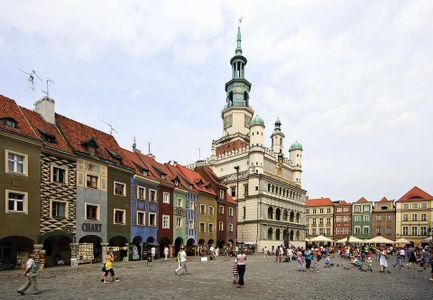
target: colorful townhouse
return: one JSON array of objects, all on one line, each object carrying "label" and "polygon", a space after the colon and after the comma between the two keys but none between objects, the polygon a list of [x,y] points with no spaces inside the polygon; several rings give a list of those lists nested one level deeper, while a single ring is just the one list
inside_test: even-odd
[{"label": "colorful townhouse", "polygon": [[21,108],[34,132],[41,141],[41,157],[40,162],[41,174],[40,189],[41,193],[40,198],[41,205],[40,224],[40,235],[37,243],[42,244],[45,251],[45,266],[48,267],[60,264],[70,264],[71,252],[70,244],[74,242],[76,230],[76,160],[72,151],[58,129],[56,125],[54,106],[54,100],[47,97],[45,97],[35,103],[35,112],[25,108]]},{"label": "colorful townhouse", "polygon": [[333,220],[334,218],[333,227],[333,240],[339,240],[347,237],[352,235],[352,205],[344,200],[339,201],[333,201],[334,210]]},{"label": "colorful townhouse", "polygon": [[407,239],[416,246],[420,246],[423,245],[423,240],[432,236],[433,228],[433,196],[416,186],[411,189],[398,200],[396,202],[396,239],[403,238]]},{"label": "colorful townhouse", "polygon": [[362,196],[359,200],[352,204],[352,234],[357,237],[361,239],[368,239],[372,238],[371,226],[372,222],[371,223],[372,215],[372,207],[373,207],[372,203],[367,200]]},{"label": "colorful townhouse", "polygon": [[21,108],[13,100],[0,95],[0,196],[0,260],[3,268],[14,267],[17,263],[20,267],[26,255],[36,247],[42,247],[38,242],[40,231],[41,201],[40,189],[41,181],[41,141],[30,126]]},{"label": "colorful townhouse", "polygon": [[316,199],[306,199],[307,215],[308,237],[316,237],[314,236],[322,235],[327,237],[331,239],[333,238],[333,210],[334,208],[332,200],[329,198],[320,198]]},{"label": "colorful townhouse", "polygon": [[373,207],[372,218],[372,236],[382,236],[386,238],[395,241],[395,235],[396,221],[395,217],[396,211],[394,201],[388,200],[385,196],[379,201],[374,203]]}]

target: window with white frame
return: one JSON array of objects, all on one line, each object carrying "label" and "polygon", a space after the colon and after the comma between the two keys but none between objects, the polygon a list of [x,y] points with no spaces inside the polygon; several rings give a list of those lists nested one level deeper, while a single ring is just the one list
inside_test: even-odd
[{"label": "window with white frame", "polygon": [[427,227],[423,226],[422,225],[421,230],[420,232],[422,236],[426,236],[427,234]]},{"label": "window with white frame", "polygon": [[170,227],[170,216],[168,215],[162,215],[162,228],[165,229],[169,229]]},{"label": "window with white frame", "polygon": [[422,203],[421,204],[421,208],[423,209],[427,208],[427,204],[428,203],[424,202]]},{"label": "window with white frame", "polygon": [[355,205],[354,210],[356,212],[361,212],[361,206],[359,205]]},{"label": "window with white frame", "polygon": [[176,201],[176,207],[182,207],[182,199],[181,198],[177,198]]},{"label": "window with white frame", "polygon": [[189,220],[189,229],[194,229],[194,220]]},{"label": "window with white frame", "polygon": [[193,211],[195,210],[195,205],[194,201],[189,201],[189,209]]},{"label": "window with white frame", "polygon": [[214,231],[213,226],[212,222],[211,224],[210,222],[208,225],[208,232],[211,233]]},{"label": "window with white frame", "polygon": [[156,214],[154,213],[149,213],[149,223],[148,221],[149,226],[155,227],[156,225]]},{"label": "window with white frame", "polygon": [[28,194],[24,192],[22,192],[6,190],[6,201],[5,208],[6,208],[5,212],[8,213],[27,213],[28,201],[27,196],[28,198]]},{"label": "window with white frame", "polygon": [[204,222],[200,222],[200,232],[205,232],[205,227],[206,229],[205,224]]},{"label": "window with white frame", "polygon": [[176,226],[177,228],[181,228],[182,226],[182,218],[180,217],[176,217]]},{"label": "window with white frame", "polygon": [[353,217],[355,222],[360,222],[361,220],[361,216],[359,215],[354,215]]},{"label": "window with white frame", "polygon": [[157,201],[157,191],[152,189],[150,189],[150,201],[155,202]]},{"label": "window with white frame", "polygon": [[98,189],[99,183],[99,177],[94,175],[87,174],[86,177],[86,187],[89,188]]},{"label": "window with white frame", "polygon": [[224,231],[224,223],[220,221],[218,224],[219,231]]},{"label": "window with white frame", "polygon": [[349,232],[349,228],[348,227],[344,227],[343,230],[343,234],[348,234]]},{"label": "window with white frame", "polygon": [[137,211],[137,213],[136,224],[140,226],[145,226],[145,212],[139,211]]},{"label": "window with white frame", "polygon": [[412,234],[413,236],[417,236],[418,234],[418,230],[417,229],[419,228],[415,227],[412,227]]},{"label": "window with white frame", "polygon": [[418,215],[416,214],[412,214],[412,221],[417,221],[418,217],[417,219]]},{"label": "window with white frame", "polygon": [[312,231],[312,235],[315,236],[317,232],[316,228],[313,228]]},{"label": "window with white frame", "polygon": [[325,209],[321,208],[319,210],[320,214],[323,214],[324,210]]},{"label": "window with white frame", "polygon": [[329,236],[331,235],[331,231],[330,228],[326,228],[326,235]]},{"label": "window with white frame", "polygon": [[386,235],[391,235],[392,230],[391,227],[386,227],[385,231],[386,229]]},{"label": "window with white frame", "polygon": [[219,208],[219,212],[220,214],[224,214],[224,206],[220,205]]},{"label": "window with white frame", "polygon": [[381,219],[381,215],[376,215],[376,221],[379,221],[380,223]]},{"label": "window with white frame", "polygon": [[209,206],[208,209],[208,214],[213,215],[214,213],[214,207],[213,206]]},{"label": "window with white frame", "polygon": [[114,185],[114,194],[117,195],[122,196],[126,196],[126,184],[120,182],[116,182],[115,180]]},{"label": "window with white frame", "polygon": [[63,219],[67,217],[67,206],[66,202],[62,201],[59,201],[53,200],[50,202],[51,210],[50,208],[51,214],[51,218],[59,219]]},{"label": "window with white frame", "polygon": [[364,226],[363,229],[363,234],[369,234],[370,230],[371,229],[367,226]]},{"label": "window with white frame", "polygon": [[417,209],[418,207],[418,203],[413,203],[412,206],[413,209]]},{"label": "window with white frame", "polygon": [[343,216],[343,222],[348,222],[349,221],[349,217],[346,215],[347,216]]},{"label": "window with white frame", "polygon": [[6,157],[7,161],[6,166],[6,172],[9,173],[13,173],[21,175],[27,175],[28,160],[27,162],[28,155],[23,154],[6,150]]},{"label": "window with white frame", "polygon": [[388,220],[386,221],[391,221],[392,219],[392,215],[391,214],[387,214],[386,219]]},{"label": "window with white frame", "polygon": [[369,222],[370,220],[370,216],[368,215],[364,215],[364,222]]},{"label": "window with white frame", "polygon": [[163,192],[163,203],[170,204],[170,193],[166,192]]},{"label": "window with white frame", "polygon": [[321,224],[322,226],[323,222],[323,218],[319,218],[319,224]]},{"label": "window with white frame", "polygon": [[234,211],[233,213],[233,209],[234,208],[230,207],[229,206],[228,211],[229,216],[233,216],[233,215]]},{"label": "window with white frame", "polygon": [[146,190],[146,188],[142,186],[137,186],[137,199],[140,200],[145,200]]},{"label": "window with white frame", "polygon": [[331,224],[331,218],[328,217],[326,220],[326,224],[328,225]]},{"label": "window with white frame", "polygon": [[113,223],[115,224],[119,224],[123,225],[126,224],[126,217],[125,219],[126,211],[124,210],[118,209],[114,209],[113,216],[114,218]]},{"label": "window with white frame", "polygon": [[85,207],[85,219],[88,220],[99,220],[100,213],[99,206],[100,205],[94,204],[86,204]]},{"label": "window with white frame", "polygon": [[336,233],[338,236],[341,232],[341,231],[340,227],[337,227],[336,229]]},{"label": "window with white frame", "polygon": [[329,208],[327,208],[327,212],[328,214],[331,213],[331,209]]},{"label": "window with white frame", "polygon": [[409,207],[409,204],[405,203],[407,204],[403,204],[403,208],[406,209],[410,208]]},{"label": "window with white frame", "polygon": [[220,199],[224,199],[224,190],[220,190],[219,193],[219,195]]},{"label": "window with white frame", "polygon": [[60,167],[55,165],[51,165],[51,181],[57,183],[67,183],[67,169],[64,167]]},{"label": "window with white frame", "polygon": [[342,211],[342,209],[343,208],[339,207],[336,209],[337,213],[343,212]]},{"label": "window with white frame", "polygon": [[403,235],[406,235],[407,237],[408,233],[408,228],[409,227],[405,226],[403,228]]},{"label": "window with white frame", "polygon": [[312,209],[312,213],[315,214],[316,214],[316,209]]},{"label": "window with white frame", "polygon": [[319,229],[319,234],[322,235],[324,234],[324,229],[322,228]]},{"label": "window with white frame", "polygon": [[349,208],[348,207],[344,207],[343,210],[343,212],[349,212]]},{"label": "window with white frame", "polygon": [[204,204],[200,204],[200,214],[205,214],[206,212],[206,205]]},{"label": "window with white frame", "polygon": [[228,224],[229,232],[233,232],[233,227],[234,227],[232,223],[230,223]]},{"label": "window with white frame", "polygon": [[360,234],[361,233],[361,229],[360,226],[355,226],[354,228],[355,234]]},{"label": "window with white frame", "polygon": [[403,221],[408,221],[409,217],[409,215],[407,214],[403,214]]},{"label": "window with white frame", "polygon": [[427,219],[427,214],[423,213],[421,215],[421,221],[426,221]]}]

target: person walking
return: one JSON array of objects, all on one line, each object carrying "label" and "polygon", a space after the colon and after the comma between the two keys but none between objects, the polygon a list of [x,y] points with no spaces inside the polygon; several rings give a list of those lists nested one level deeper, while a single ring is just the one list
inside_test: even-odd
[{"label": "person walking", "polygon": [[177,257],[177,261],[178,265],[177,269],[174,270],[174,272],[177,276],[178,274],[178,273],[181,268],[181,253],[182,247],[178,252]]},{"label": "person walking", "polygon": [[275,250],[275,262],[279,263],[277,262],[279,262],[280,248],[278,245],[277,248]]},{"label": "person walking", "polygon": [[182,275],[184,270],[188,273],[186,274],[191,274],[187,268],[186,262],[187,260],[187,256],[185,251],[185,247],[183,245],[181,249],[180,260],[180,265],[181,269],[180,270],[180,274],[177,273],[178,275]]},{"label": "person walking", "polygon": [[168,257],[169,250],[167,246],[165,246],[164,251],[164,261],[167,261]]},{"label": "person walking", "polygon": [[[382,272],[383,273],[388,266],[387,258],[387,251],[385,247],[384,247],[380,250],[382,250],[380,254],[380,260],[379,258],[380,264],[380,272]],[[390,273],[389,269],[387,272]]]},{"label": "person walking", "polygon": [[310,269],[312,257],[310,249],[306,249],[306,251],[304,253],[305,262],[306,266],[306,270],[309,271]]},{"label": "person walking", "polygon": [[246,263],[247,257],[246,257],[244,249],[242,249],[240,253],[237,256],[237,267],[239,279],[238,282],[238,288],[241,288],[244,284],[244,276],[246,269]]},{"label": "person walking", "polygon": [[400,270],[403,267],[402,258],[401,254],[400,256],[400,251],[397,251],[396,258],[396,260],[394,264],[393,263],[393,267],[399,266]]},{"label": "person walking", "polygon": [[152,262],[154,260],[156,253],[156,249],[153,245],[151,248],[151,252]]},{"label": "person walking", "polygon": [[119,282],[119,280],[115,275],[113,267],[113,263],[115,260],[114,254],[112,249],[110,249],[107,253],[106,257],[105,258],[105,263],[103,268],[104,274],[101,280],[104,284],[108,283],[107,279],[109,272],[113,282]]},{"label": "person walking", "polygon": [[293,250],[292,248],[288,248],[287,253],[289,263],[290,262],[292,261],[293,257]]},{"label": "person walking", "polygon": [[305,271],[303,257],[304,259],[302,252],[302,250],[298,248],[298,251],[296,252],[298,267],[298,271]]},{"label": "person walking", "polygon": [[21,286],[17,291],[19,294],[24,295],[26,290],[31,286],[32,286],[33,291],[33,295],[41,294],[40,289],[39,291],[37,280],[37,276],[39,275],[38,271],[38,267],[35,261],[34,260],[35,256],[32,252],[32,254],[30,254],[29,258],[26,263],[25,270],[23,275],[26,276],[27,279],[26,283]]}]

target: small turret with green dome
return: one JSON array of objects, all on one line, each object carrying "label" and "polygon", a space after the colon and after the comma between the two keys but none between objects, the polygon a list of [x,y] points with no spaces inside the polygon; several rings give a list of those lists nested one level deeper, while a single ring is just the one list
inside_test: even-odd
[{"label": "small turret with green dome", "polygon": [[290,150],[291,151],[297,150],[301,150],[302,151],[303,149],[301,144],[296,141],[296,142],[291,145]]},{"label": "small turret with green dome", "polygon": [[252,120],[251,121],[250,125],[253,126],[257,126],[257,125],[261,126],[265,126],[264,121],[263,119],[256,114]]},{"label": "small turret with green dome", "polygon": [[285,136],[283,132],[281,130],[281,124],[282,124],[280,120],[279,119],[278,117],[275,123],[275,128],[273,134],[272,133],[271,137],[275,135],[278,135],[283,137],[284,138]]}]

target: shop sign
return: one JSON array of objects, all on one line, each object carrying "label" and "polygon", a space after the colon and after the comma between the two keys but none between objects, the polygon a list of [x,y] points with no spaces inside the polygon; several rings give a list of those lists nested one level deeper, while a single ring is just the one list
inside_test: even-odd
[{"label": "shop sign", "polygon": [[82,223],[82,230],[85,232],[101,232],[102,224]]}]

